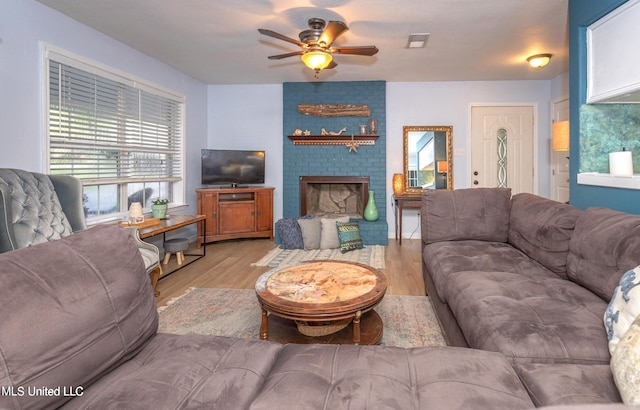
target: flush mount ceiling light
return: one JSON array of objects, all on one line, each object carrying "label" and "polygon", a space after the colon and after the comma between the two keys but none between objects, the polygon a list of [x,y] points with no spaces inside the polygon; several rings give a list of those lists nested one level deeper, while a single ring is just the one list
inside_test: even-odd
[{"label": "flush mount ceiling light", "polygon": [[549,62],[552,56],[552,54],[536,54],[538,55],[533,55],[527,58],[527,60],[531,67],[536,68],[542,68],[546,66]]},{"label": "flush mount ceiling light", "polygon": [[406,47],[407,48],[421,48],[425,47],[427,41],[430,35],[429,33],[413,33],[415,34],[410,34],[408,40]]}]

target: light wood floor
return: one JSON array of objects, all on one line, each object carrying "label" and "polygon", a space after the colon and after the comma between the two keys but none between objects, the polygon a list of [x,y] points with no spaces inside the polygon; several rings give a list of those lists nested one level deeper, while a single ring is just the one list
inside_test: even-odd
[{"label": "light wood floor", "polygon": [[[175,272],[160,279],[157,286],[160,296],[156,298],[158,306],[163,306],[170,300],[182,294],[190,287],[209,288],[221,288],[254,289],[257,278],[263,273],[272,268],[266,267],[256,267],[251,265],[276,246],[273,241],[258,239],[260,240],[234,240],[207,244],[206,249],[206,256]],[[404,239],[401,247],[395,240],[391,239],[385,253],[385,261],[386,267],[382,271],[388,279],[388,285],[387,294],[421,296],[426,294],[422,277],[420,243],[419,239]],[[171,256],[170,268],[175,261],[175,257]]]}]

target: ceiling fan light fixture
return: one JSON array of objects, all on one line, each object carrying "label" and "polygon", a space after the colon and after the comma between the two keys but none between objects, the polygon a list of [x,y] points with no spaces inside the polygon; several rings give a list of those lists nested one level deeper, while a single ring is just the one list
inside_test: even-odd
[{"label": "ceiling fan light fixture", "polygon": [[542,68],[546,66],[550,61],[552,54],[536,54],[538,55],[533,55],[527,58],[527,61],[531,67],[536,68]]},{"label": "ceiling fan light fixture", "polygon": [[408,40],[406,47],[407,48],[421,48],[425,47],[427,41],[430,35],[429,33],[415,33],[409,35]]},{"label": "ceiling fan light fixture", "polygon": [[331,54],[321,51],[315,50],[317,51],[309,51],[302,55],[301,58],[304,64],[309,68],[315,71],[321,70],[327,67],[331,63],[332,59]]}]

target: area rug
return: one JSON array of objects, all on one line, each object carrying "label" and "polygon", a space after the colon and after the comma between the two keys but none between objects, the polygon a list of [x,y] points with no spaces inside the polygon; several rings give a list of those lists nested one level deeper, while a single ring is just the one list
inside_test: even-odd
[{"label": "area rug", "polygon": [[[159,308],[159,332],[179,334],[202,334],[257,339],[259,335],[261,312],[254,289],[226,289],[190,288],[186,293],[169,302],[167,306]],[[385,327],[380,345],[403,347],[446,346],[445,340],[427,296],[407,296],[385,295],[382,301],[375,309],[382,319]]]},{"label": "area rug", "polygon": [[377,269],[385,269],[385,246],[379,245],[372,245],[344,253],[341,253],[339,249],[319,249],[315,250],[287,249],[276,248],[270,251],[258,261],[250,265],[255,266],[259,266],[276,267],[308,261],[319,260],[331,260],[355,262],[362,263],[373,267]]}]

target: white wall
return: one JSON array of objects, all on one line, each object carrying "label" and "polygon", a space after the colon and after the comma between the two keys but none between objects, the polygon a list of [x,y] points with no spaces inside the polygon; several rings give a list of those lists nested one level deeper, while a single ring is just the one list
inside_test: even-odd
[{"label": "white wall", "polygon": [[47,43],[185,95],[187,101],[186,124],[186,198],[190,206],[187,212],[196,213],[195,189],[200,181],[200,158],[199,149],[206,144],[207,132],[207,89],[206,85],[168,66],[32,0],[1,0],[0,5],[0,89],[2,96],[0,103],[0,122],[4,131],[0,135],[0,167],[24,169],[43,173],[44,140],[42,75],[42,42]]}]

